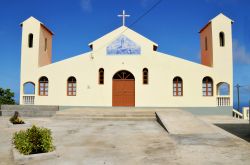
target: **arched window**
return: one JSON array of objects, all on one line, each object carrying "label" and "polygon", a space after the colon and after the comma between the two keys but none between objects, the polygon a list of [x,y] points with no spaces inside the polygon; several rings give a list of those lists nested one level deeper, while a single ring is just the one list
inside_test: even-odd
[{"label": "arched window", "polygon": [[207,39],[207,37],[205,37],[205,50],[208,50]]},{"label": "arched window", "polygon": [[229,90],[230,86],[228,83],[224,82],[221,82],[217,84],[217,95],[222,95],[220,96],[226,95],[230,95],[230,88]]},{"label": "arched window", "polygon": [[101,68],[99,70],[99,84],[104,84],[104,70],[105,69]]},{"label": "arched window", "polygon": [[35,94],[35,84],[32,82],[27,82],[23,84],[23,94],[26,94],[31,95]]},{"label": "arched window", "polygon": [[39,81],[39,95],[42,96],[48,96],[48,78],[44,76],[40,78]]},{"label": "arched window", "polygon": [[133,74],[126,70],[120,70],[122,71],[118,71],[115,75],[114,73],[113,80],[135,80],[135,78]]},{"label": "arched window", "polygon": [[209,77],[204,77],[202,82],[202,86],[203,96],[213,96],[213,80]]},{"label": "arched window", "polygon": [[148,70],[149,69],[145,68],[143,70],[143,84],[148,84]]},{"label": "arched window", "polygon": [[33,46],[33,34],[31,32],[28,37],[28,44],[29,48],[32,48]]},{"label": "arched window", "polygon": [[175,77],[173,80],[173,96],[183,96],[183,82],[181,78],[179,77]]},{"label": "arched window", "polygon": [[74,77],[69,77],[67,81],[67,95],[70,96],[76,96],[76,78]]},{"label": "arched window", "polygon": [[220,32],[219,35],[220,42],[220,46],[223,47],[225,46],[225,37],[224,32]]}]

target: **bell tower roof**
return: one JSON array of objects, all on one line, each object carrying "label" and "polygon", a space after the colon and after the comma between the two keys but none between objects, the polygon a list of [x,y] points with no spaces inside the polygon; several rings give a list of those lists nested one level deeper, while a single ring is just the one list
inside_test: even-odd
[{"label": "bell tower roof", "polygon": [[32,16],[30,16],[30,17],[21,23],[20,26],[22,27],[24,23],[31,21],[33,22],[40,23],[41,26],[45,29],[52,35],[54,35],[54,33],[41,22]]},{"label": "bell tower roof", "polygon": [[226,19],[230,21],[232,22],[230,23],[234,23],[234,21],[228,17],[226,16],[222,13],[219,14],[208,22],[199,32],[200,33],[207,27],[210,25],[208,24],[212,24],[210,23],[217,19],[220,18]]}]

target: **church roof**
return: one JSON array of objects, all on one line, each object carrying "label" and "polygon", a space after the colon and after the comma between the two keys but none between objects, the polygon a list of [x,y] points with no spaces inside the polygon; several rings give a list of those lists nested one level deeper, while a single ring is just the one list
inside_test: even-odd
[{"label": "church roof", "polygon": [[113,40],[117,38],[122,35],[127,35],[125,36],[131,37],[129,36],[137,37],[153,45],[154,46],[158,47],[158,44],[152,41],[138,33],[125,26],[122,26],[114,30],[109,33],[108,33],[100,38],[88,44],[91,47],[95,44],[99,42],[110,40],[111,37]]}]

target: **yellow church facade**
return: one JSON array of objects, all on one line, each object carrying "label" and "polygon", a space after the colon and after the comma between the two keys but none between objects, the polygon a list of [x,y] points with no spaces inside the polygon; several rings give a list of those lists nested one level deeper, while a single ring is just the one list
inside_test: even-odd
[{"label": "yellow church facade", "polygon": [[[232,106],[233,102],[233,72],[232,49],[232,20],[222,14],[220,14],[207,23],[200,32],[201,54],[201,63],[196,63],[163,53],[157,51],[158,45],[154,42],[137,33],[124,25],[96,40],[89,44],[91,51],[85,53],[74,57],[57,62],[52,63],[52,39],[53,33],[43,24],[36,19],[31,17],[22,23],[21,77],[20,84],[20,104],[75,106],[99,106],[103,107],[120,106],[143,107],[205,107]],[[26,93],[26,86],[29,85],[33,88],[33,93]],[[227,92],[222,95],[220,87],[225,86]]]}]

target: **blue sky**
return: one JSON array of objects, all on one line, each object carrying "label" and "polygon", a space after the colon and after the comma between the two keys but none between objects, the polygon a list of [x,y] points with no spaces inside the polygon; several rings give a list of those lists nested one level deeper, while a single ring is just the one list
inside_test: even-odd
[{"label": "blue sky", "polygon": [[[0,55],[1,59],[0,70],[0,87],[12,89],[16,94],[17,99],[19,95],[20,63],[21,37],[21,29],[19,24],[30,16],[33,16],[42,22],[55,33],[53,40],[53,62],[61,60],[89,51],[88,43],[117,28],[122,24],[121,19],[116,16],[124,9],[132,16],[127,19],[127,26],[132,23],[159,0],[70,0],[66,1],[58,0],[1,0],[0,5]],[[200,62],[199,53],[200,52],[199,31],[207,22],[221,12],[235,21],[233,26],[234,64],[234,84],[238,83],[245,86],[241,88],[241,100],[246,103],[250,98],[250,11],[250,1],[246,0],[174,0],[163,0],[157,7],[130,28],[159,44],[159,51],[174,55],[195,62]]]}]

